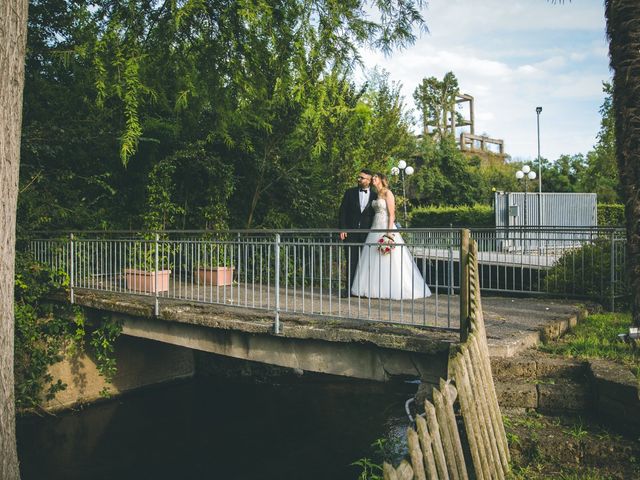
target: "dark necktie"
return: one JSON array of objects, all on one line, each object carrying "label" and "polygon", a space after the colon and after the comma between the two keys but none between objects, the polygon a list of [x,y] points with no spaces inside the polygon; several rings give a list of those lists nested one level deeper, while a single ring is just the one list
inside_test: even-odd
[{"label": "dark necktie", "polygon": [[368,191],[367,189],[360,189],[360,192],[362,192],[366,194]]}]

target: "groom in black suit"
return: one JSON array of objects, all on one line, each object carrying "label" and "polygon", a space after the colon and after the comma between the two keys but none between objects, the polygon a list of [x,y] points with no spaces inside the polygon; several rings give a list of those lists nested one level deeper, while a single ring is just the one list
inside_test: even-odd
[{"label": "groom in black suit", "polygon": [[[345,191],[340,207],[339,214],[339,227],[341,230],[361,229],[366,230],[370,229],[373,221],[374,213],[372,206],[372,202],[377,198],[377,193],[371,190],[371,180],[374,173],[367,169],[362,169],[357,177],[358,187],[351,188]],[[362,245],[365,241],[368,232],[358,233],[349,233],[342,231],[340,233],[340,239],[357,245],[348,246],[346,250],[348,271],[347,275],[348,279],[348,285],[347,289],[342,291],[341,295],[346,296],[350,295],[351,285],[359,259]]]}]

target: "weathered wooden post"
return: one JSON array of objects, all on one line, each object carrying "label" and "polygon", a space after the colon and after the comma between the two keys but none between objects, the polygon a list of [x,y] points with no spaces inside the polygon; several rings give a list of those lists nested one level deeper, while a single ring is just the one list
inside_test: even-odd
[{"label": "weathered wooden post", "polygon": [[[440,379],[439,388],[433,388],[433,403],[425,399],[425,413],[416,417],[416,430],[409,429],[407,439],[410,460],[404,459],[396,470],[389,464],[383,464],[383,480],[420,479],[433,480],[504,480],[509,472],[510,454],[492,375],[481,301],[477,243],[470,240],[470,231],[461,229],[460,256],[460,319],[461,343],[449,360],[447,380]],[[466,435],[461,436],[453,405],[458,401]]]},{"label": "weathered wooden post", "polygon": [[463,344],[467,340],[469,332],[469,282],[470,278],[469,271],[469,255],[470,233],[470,229],[462,229],[460,233],[461,242],[460,243],[460,330],[460,340]]}]

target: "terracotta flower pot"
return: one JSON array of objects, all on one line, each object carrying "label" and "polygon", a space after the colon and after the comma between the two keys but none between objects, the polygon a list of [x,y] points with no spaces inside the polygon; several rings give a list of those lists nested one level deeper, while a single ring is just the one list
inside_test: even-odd
[{"label": "terracotta flower pot", "polygon": [[200,284],[217,286],[230,285],[233,283],[233,279],[234,267],[203,267],[197,269],[197,273]]},{"label": "terracotta flower pot", "polygon": [[[172,270],[166,270],[158,271],[156,276],[156,271],[148,271],[136,269],[124,269],[126,285],[129,290],[147,293],[164,292],[169,291],[169,277]],[[156,284],[156,277],[157,279],[157,287]]]}]

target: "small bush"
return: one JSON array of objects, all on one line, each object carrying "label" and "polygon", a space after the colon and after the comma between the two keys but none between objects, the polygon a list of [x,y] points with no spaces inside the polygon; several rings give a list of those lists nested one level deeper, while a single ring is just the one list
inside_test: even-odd
[{"label": "small bush", "polygon": [[68,285],[68,278],[64,272],[53,270],[33,260],[29,255],[20,252],[16,254],[15,301],[15,341],[14,358],[16,406],[18,410],[34,409],[44,400],[52,399],[57,392],[65,389],[66,385],[59,380],[54,379],[49,372],[49,367],[63,359],[63,353],[69,349],[81,349],[85,331],[84,318],[78,308],[67,304],[50,302],[47,297]]},{"label": "small bush", "polygon": [[616,298],[628,296],[627,282],[622,281],[624,275],[622,262],[614,264],[616,282],[612,284],[611,277],[611,241],[607,238],[601,238],[577,248],[566,251],[548,272],[545,278],[545,291],[586,297],[608,304],[612,294],[615,294]]},{"label": "small bush", "polygon": [[495,217],[493,208],[488,205],[483,205],[477,204],[473,206],[452,206],[420,207],[413,210],[410,215],[409,223],[412,228],[463,227],[469,228],[470,227],[480,228],[485,227],[493,227],[495,224]]},{"label": "small bush", "polygon": [[[61,361],[67,356],[83,353],[85,336],[89,331],[83,311],[79,307],[50,299],[64,290],[69,286],[69,279],[64,270],[56,270],[34,260],[29,254],[19,251],[16,254],[15,275],[15,304],[14,308],[15,328],[14,363],[15,391],[15,399],[17,410],[23,412],[37,409],[45,401],[55,398],[56,394],[68,387],[59,379],[54,379],[49,370],[51,366]],[[98,372],[110,383],[116,371],[114,355],[114,343],[121,330],[121,326],[117,322],[101,319],[95,323],[90,343],[96,351]]]},{"label": "small bush", "polygon": [[598,226],[605,227],[617,227],[625,225],[624,205],[620,204],[597,204],[597,216]]}]

